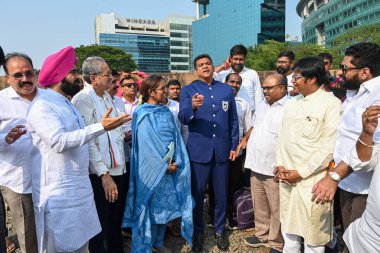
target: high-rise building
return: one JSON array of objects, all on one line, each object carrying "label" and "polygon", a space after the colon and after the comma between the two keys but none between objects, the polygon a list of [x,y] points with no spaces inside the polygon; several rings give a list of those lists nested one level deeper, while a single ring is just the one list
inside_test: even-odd
[{"label": "high-rise building", "polygon": [[197,20],[193,22],[193,52],[194,56],[205,53],[210,54],[215,64],[223,62],[229,54],[229,50],[236,44],[242,44],[247,47],[262,43],[266,40],[271,39],[283,42],[285,39],[285,0],[241,0],[237,1],[225,0],[191,0],[197,4]]},{"label": "high-rise building", "polygon": [[332,45],[334,38],[335,38],[349,29],[378,22],[380,22],[380,0],[300,0],[296,8],[298,15],[303,19],[302,26],[302,41],[308,43],[314,43],[328,47]]},{"label": "high-rise building", "polygon": [[172,71],[182,71],[187,72],[191,70],[191,22],[195,19],[188,17],[170,17],[165,21],[160,21],[151,19],[129,18],[123,18],[117,17],[112,13],[110,14],[102,14],[96,17],[95,28],[96,44],[102,45],[106,45],[120,48],[131,54],[137,65],[139,70],[149,73],[164,73]]}]

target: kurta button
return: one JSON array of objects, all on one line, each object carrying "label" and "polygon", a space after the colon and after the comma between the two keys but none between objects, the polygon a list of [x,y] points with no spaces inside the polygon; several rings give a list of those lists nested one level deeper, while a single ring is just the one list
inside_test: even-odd
[{"label": "kurta button", "polygon": [[212,106],[213,107],[215,107],[214,103]]},{"label": "kurta button", "polygon": [[209,86],[209,90],[212,90],[211,86],[210,88]]},{"label": "kurta button", "polygon": [[215,129],[216,125],[216,124],[214,124],[213,126]]},{"label": "kurta button", "polygon": [[215,117],[215,114],[213,114],[213,117]]},{"label": "kurta button", "polygon": [[215,137],[215,134],[213,134],[213,137]]},{"label": "kurta button", "polygon": [[213,94],[211,97],[212,98],[214,98]]}]

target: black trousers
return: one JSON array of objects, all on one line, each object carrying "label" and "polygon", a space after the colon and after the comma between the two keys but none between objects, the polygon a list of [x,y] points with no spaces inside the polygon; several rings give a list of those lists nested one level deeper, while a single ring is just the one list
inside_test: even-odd
[{"label": "black trousers", "polygon": [[118,198],[116,202],[112,203],[108,202],[105,198],[105,193],[102,184],[101,178],[94,174],[90,174],[90,178],[94,193],[95,203],[102,229],[103,230],[89,241],[89,251],[92,253],[124,253],[123,240],[121,226],[124,213],[126,199],[129,183],[129,163],[127,163],[127,169],[128,173],[120,176],[111,176],[117,186],[118,190]]},{"label": "black trousers", "polygon": [[6,214],[4,202],[2,195],[0,191],[0,252],[6,252],[6,244],[5,237],[9,236],[8,235],[8,231],[6,227]]},{"label": "black trousers", "polygon": [[[245,149],[243,154],[236,158],[234,162],[230,161],[229,164],[229,172],[228,185],[227,208],[227,218],[230,222],[233,218],[233,214],[236,212],[234,207],[233,198],[235,192],[245,185],[244,182],[245,181],[243,172],[242,172],[245,155]],[[213,223],[214,219],[214,212],[215,204],[214,195],[211,179],[209,185],[209,207],[208,211],[211,223]]]}]

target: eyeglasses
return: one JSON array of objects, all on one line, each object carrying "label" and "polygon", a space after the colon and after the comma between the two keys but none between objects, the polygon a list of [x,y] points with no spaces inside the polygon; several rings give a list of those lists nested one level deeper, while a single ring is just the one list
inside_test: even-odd
[{"label": "eyeglasses", "polygon": [[120,86],[122,87],[126,87],[131,88],[132,86],[136,88],[137,86],[137,84],[135,83],[127,83]]},{"label": "eyeglasses", "polygon": [[300,75],[295,75],[294,73],[291,77],[293,81],[293,78],[295,80],[297,80],[304,77]]},{"label": "eyeglasses", "polygon": [[344,73],[342,74],[346,74],[348,72],[346,71],[358,69],[362,69],[362,67],[348,67],[348,66],[344,64],[340,64],[339,66],[340,70]]},{"label": "eyeglasses", "polygon": [[155,90],[160,90],[164,92],[167,90],[166,86],[163,86],[165,87],[154,89]]},{"label": "eyeglasses", "polygon": [[31,71],[27,71],[23,73],[19,72],[15,73],[16,74],[11,75],[14,79],[19,80],[20,80],[25,76],[27,78],[31,78],[35,76],[35,72],[30,70]]},{"label": "eyeglasses", "polygon": [[279,86],[283,85],[281,84],[276,84],[278,85],[270,86],[262,86],[262,90],[265,91],[265,90],[270,91],[276,87]]}]

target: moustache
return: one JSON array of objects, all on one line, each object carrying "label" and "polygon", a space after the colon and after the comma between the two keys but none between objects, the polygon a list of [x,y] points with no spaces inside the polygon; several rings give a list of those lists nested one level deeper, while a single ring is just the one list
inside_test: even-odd
[{"label": "moustache", "polygon": [[21,88],[25,86],[26,85],[33,85],[33,83],[29,81],[25,81],[27,82],[20,82],[19,85]]}]

